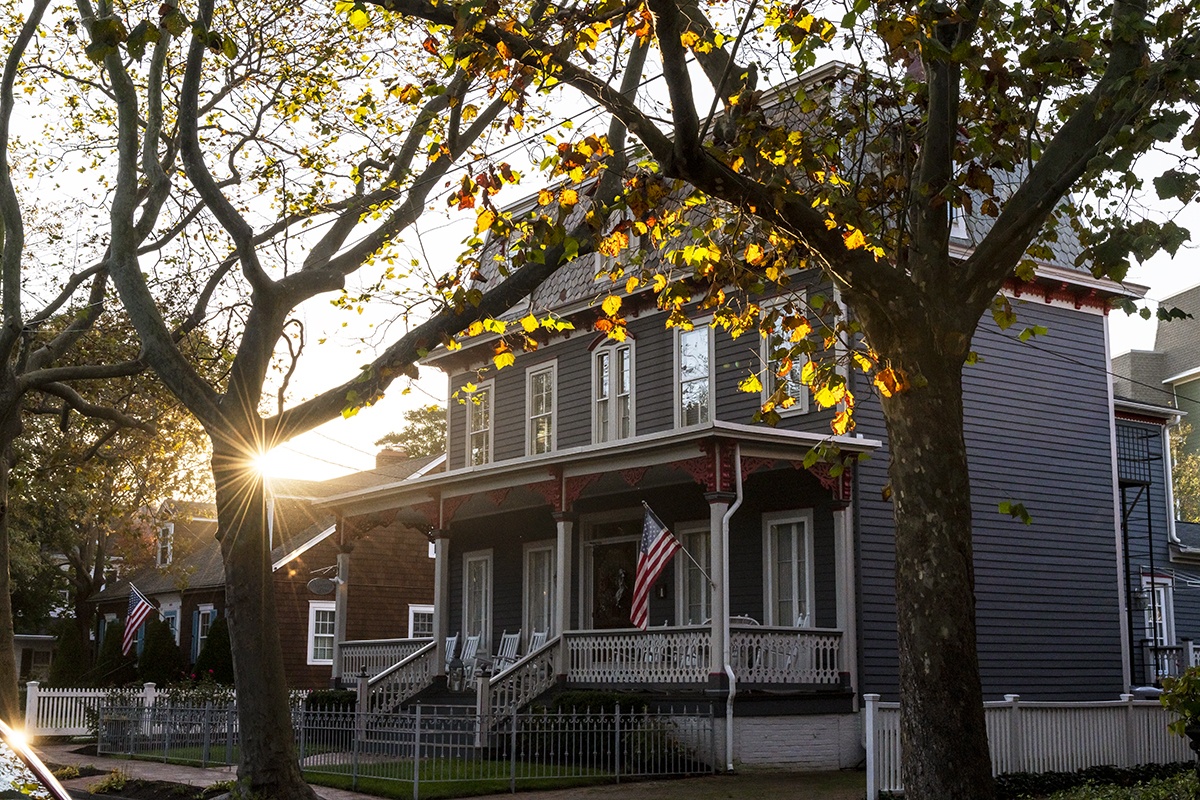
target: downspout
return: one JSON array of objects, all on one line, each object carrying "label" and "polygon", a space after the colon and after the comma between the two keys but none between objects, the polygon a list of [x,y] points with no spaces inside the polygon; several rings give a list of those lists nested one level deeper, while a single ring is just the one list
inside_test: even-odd
[{"label": "downspout", "polygon": [[735,481],[735,501],[727,510],[722,519],[722,558],[725,565],[725,592],[726,608],[722,609],[723,617],[724,640],[722,658],[723,668],[729,684],[725,714],[725,729],[726,771],[731,773],[734,769],[733,732],[734,725],[733,714],[733,706],[736,695],[736,677],[731,665],[730,627],[728,610],[729,590],[729,523],[732,516],[739,508],[743,500],[740,443],[735,443],[734,467]]}]

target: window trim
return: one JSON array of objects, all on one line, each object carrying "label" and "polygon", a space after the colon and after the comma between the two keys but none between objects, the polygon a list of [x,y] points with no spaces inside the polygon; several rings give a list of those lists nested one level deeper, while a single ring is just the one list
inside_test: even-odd
[{"label": "window trim", "polygon": [[[590,397],[592,424],[592,443],[597,444],[620,441],[636,437],[636,353],[634,340],[630,336],[623,342],[611,342],[597,347],[592,351]],[[619,350],[628,349],[629,371],[629,435],[623,438],[617,434],[618,427],[617,404],[618,395],[614,393],[616,368]],[[598,365],[602,355],[607,355],[610,363],[610,394],[608,400],[607,422],[613,434],[607,439],[600,439],[600,415],[598,411],[598,403],[600,399],[597,395],[599,373]]]},{"label": "window trim", "polygon": [[546,628],[548,638],[552,638],[558,633],[555,629],[557,582],[557,541],[553,539],[525,542],[523,547],[522,562],[523,566],[522,583],[522,627],[525,647],[536,628],[530,617],[530,580],[531,570],[530,557],[533,552],[549,552],[548,622]]},{"label": "window trim", "polygon": [[[771,368],[771,338],[774,332],[763,337],[760,329],[760,340],[759,355],[761,362],[763,375],[761,401],[764,405],[773,394],[772,382],[775,377]],[[801,385],[800,390],[795,397],[796,402],[789,408],[775,408],[776,413],[783,417],[804,415],[810,412],[810,392],[806,386]],[[779,298],[763,304],[763,312],[768,313],[780,309],[787,304],[786,300]],[[799,302],[806,302],[806,294],[800,296]],[[793,361],[793,370],[797,365]]]},{"label": "window trim", "polygon": [[171,626],[173,631],[175,644],[178,646],[180,637],[179,622],[179,609],[161,610],[161,617],[163,621],[167,621]]},{"label": "window trim", "polygon": [[[813,529],[814,513],[812,508],[766,513],[762,514],[762,526],[764,606],[764,625],[792,628],[796,626],[796,619],[788,620],[775,620],[774,549],[772,545],[771,526],[786,523],[802,522],[804,526],[803,542],[805,562],[804,578],[805,584],[805,605],[809,618],[807,628],[814,628],[816,620],[813,553]],[[793,600],[800,600],[799,593],[794,591]],[[794,551],[799,552],[798,545]]]},{"label": "window trim", "polygon": [[[674,395],[673,421],[676,429],[696,428],[710,424],[716,419],[716,375],[715,330],[710,324],[710,320],[695,320],[692,329],[686,331],[679,327],[675,328],[673,353]],[[708,348],[708,420],[687,425],[683,425],[682,390],[681,340],[683,335],[702,329],[707,330]]]},{"label": "window trim", "polygon": [[557,378],[557,358],[540,362],[527,368],[525,374],[525,455],[542,455],[534,450],[533,384],[535,376],[549,372],[551,385],[551,401],[548,415],[550,422],[550,437],[548,453],[557,450],[559,388]]},{"label": "window trim", "polygon": [[322,611],[332,611],[334,615],[334,631],[331,636],[333,640],[333,652],[336,653],[336,601],[308,600],[309,606],[307,641],[306,660],[308,665],[332,665],[334,660],[333,655],[328,659],[319,659],[314,656],[314,648],[316,640],[316,630],[317,612]]},{"label": "window trim", "polygon": [[[1141,588],[1149,593],[1162,592],[1162,601],[1158,602],[1148,594],[1143,617],[1144,638],[1149,641],[1151,647],[1174,647],[1177,643],[1177,636],[1175,628],[1173,591],[1175,582],[1172,578],[1159,575],[1142,575]],[[1165,640],[1162,644],[1157,641],[1157,633],[1152,616],[1156,603],[1162,612]]]},{"label": "window trim", "polygon": [[[173,560],[173,552],[174,522],[159,524],[156,537],[156,566],[160,568],[169,566]],[[166,560],[163,559],[162,545],[164,538],[166,542]]]},{"label": "window trim", "polygon": [[208,632],[201,638],[200,633],[204,619],[207,618],[210,631],[216,616],[216,610],[214,604],[210,603],[197,604],[195,611],[195,626],[192,632],[192,659],[193,663],[197,660],[208,637]]},{"label": "window trim", "polygon": [[471,635],[468,628],[468,601],[467,580],[469,564],[473,561],[484,561],[487,565],[487,574],[488,578],[487,593],[485,600],[485,613],[481,621],[480,640],[480,646],[484,648],[484,652],[490,652],[492,617],[494,613],[494,591],[495,587],[494,552],[492,548],[463,552],[462,559],[462,607],[461,628],[463,637]]},{"label": "window trim", "polygon": [[[693,564],[690,558],[684,557],[675,559],[676,563],[675,587],[676,593],[676,624],[681,626],[690,625],[702,625],[703,621],[692,623],[687,622],[688,588],[688,575]],[[698,533],[708,535],[708,540],[706,550],[708,557],[707,571],[711,574],[712,555],[711,548],[711,529],[708,521],[700,520],[677,522],[674,527],[674,532],[680,541],[686,543],[686,539],[689,535]],[[711,620],[712,604],[712,585],[702,581],[706,597],[707,617]]]},{"label": "window trim", "polygon": [[[466,416],[465,425],[465,466],[469,467],[489,465],[495,461],[494,443],[495,421],[495,405],[494,380],[488,380],[477,385],[476,391],[467,396],[464,404]],[[487,430],[487,452],[488,458],[482,462],[476,463],[472,457],[472,440],[474,432],[472,426],[472,408],[475,403],[474,398],[486,392],[489,426]]]},{"label": "window trim", "polygon": [[433,604],[408,604],[408,635],[410,639],[417,638],[414,629],[415,615],[419,613],[432,615],[436,612]]}]

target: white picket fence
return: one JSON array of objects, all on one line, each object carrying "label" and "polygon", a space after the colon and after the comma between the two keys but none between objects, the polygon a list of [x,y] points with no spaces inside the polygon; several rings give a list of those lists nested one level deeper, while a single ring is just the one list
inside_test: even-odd
[{"label": "white picket fence", "polygon": [[[1175,716],[1153,700],[1134,700],[1132,695],[1121,695],[1121,700],[1089,702],[1021,702],[1018,695],[1006,695],[1004,701],[985,702],[985,716],[994,775],[1016,772],[1068,772],[1099,765],[1128,766],[1150,763],[1190,762],[1195,758],[1185,739],[1168,732],[1167,725]],[[903,792],[900,768],[899,703],[881,703],[878,694],[865,694],[865,739],[868,800],[877,800],[880,792]]]},{"label": "white picket fence", "polygon": [[[84,736],[95,732],[94,725],[98,708],[104,701],[113,702],[114,690],[102,688],[65,688],[43,689],[37,681],[31,681],[26,685],[27,691],[25,715],[25,732],[32,736]],[[134,688],[120,691],[120,695],[125,702],[149,707],[154,706],[165,693],[153,683],[145,683],[140,689]],[[309,690],[291,690],[289,694],[293,707],[301,706]]]}]

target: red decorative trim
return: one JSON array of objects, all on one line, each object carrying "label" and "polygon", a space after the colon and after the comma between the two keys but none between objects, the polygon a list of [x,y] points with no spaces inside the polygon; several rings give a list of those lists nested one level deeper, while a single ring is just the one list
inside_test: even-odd
[{"label": "red decorative trim", "polygon": [[770,458],[747,456],[743,456],[741,460],[741,477],[744,480],[754,472],[763,467],[772,466],[778,463],[778,459]]},{"label": "red decorative trim", "polygon": [[462,495],[442,499],[442,512],[443,516],[442,525],[444,526],[451,522],[459,509],[472,495]]},{"label": "red decorative trim", "polygon": [[633,487],[637,487],[641,482],[649,468],[647,467],[638,467],[620,470],[618,473],[628,486]]},{"label": "red decorative trim", "polygon": [[373,529],[389,526],[394,522],[398,514],[399,509],[391,509],[383,511],[370,513],[363,515],[343,519],[343,524],[341,535],[344,543],[350,539],[358,537]]},{"label": "red decorative trim", "polygon": [[1111,307],[1108,296],[1104,296],[1094,287],[1073,287],[1070,283],[1043,281],[1025,282],[1011,277],[1004,283],[1004,291],[1017,299],[1026,294],[1041,297],[1046,304],[1059,301],[1073,305],[1077,309],[1087,307],[1101,310],[1107,315]]},{"label": "red decorative trim", "polygon": [[601,476],[599,473],[593,473],[568,477],[565,482],[566,486],[565,488],[564,509],[568,509],[576,502],[587,487],[599,480]]},{"label": "red decorative trim", "polygon": [[423,517],[431,528],[440,528],[440,503],[436,500],[411,505],[412,510]]},{"label": "red decorative trim", "polygon": [[488,497],[497,508],[502,506],[510,491],[510,487],[498,489],[487,492]]},{"label": "red decorative trim", "polygon": [[558,512],[562,511],[562,482],[560,478],[555,477],[550,479],[533,483],[527,485],[527,488],[544,498],[546,502],[551,508],[553,512]]},{"label": "red decorative trim", "polygon": [[716,491],[716,473],[711,442],[705,442],[702,446],[706,452],[702,455],[688,459],[670,462],[669,466],[684,472],[691,476],[695,482],[701,485],[706,492]]},{"label": "red decorative trim", "polygon": [[733,442],[722,440],[719,445],[719,451],[720,456],[718,482],[718,491],[727,492],[734,491],[735,481],[733,473],[736,461],[736,446]]},{"label": "red decorative trim", "polygon": [[834,476],[830,474],[831,465],[824,462],[813,464],[808,470],[820,482],[823,487],[831,491],[833,498],[838,501],[847,502],[851,499],[852,483],[852,470],[845,466],[840,475]]}]

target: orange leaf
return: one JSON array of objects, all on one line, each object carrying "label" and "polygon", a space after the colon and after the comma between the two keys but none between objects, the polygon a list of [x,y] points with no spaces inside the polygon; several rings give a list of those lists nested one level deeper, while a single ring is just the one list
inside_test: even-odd
[{"label": "orange leaf", "polygon": [[889,367],[878,372],[874,379],[874,384],[883,396],[889,398],[896,394],[905,390],[908,385],[907,381],[903,372]]},{"label": "orange leaf", "polygon": [[433,55],[438,55],[438,42],[432,35],[429,36],[423,41],[422,46],[426,51]]}]

